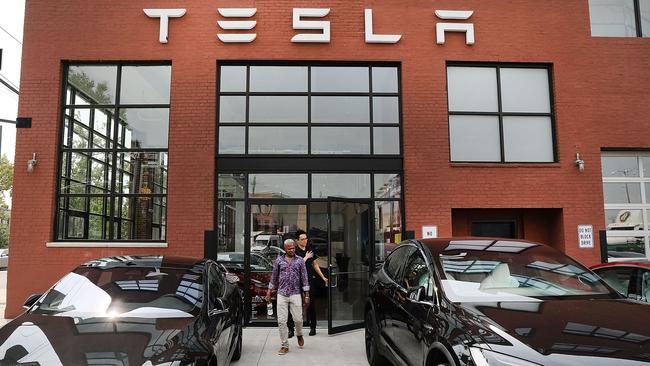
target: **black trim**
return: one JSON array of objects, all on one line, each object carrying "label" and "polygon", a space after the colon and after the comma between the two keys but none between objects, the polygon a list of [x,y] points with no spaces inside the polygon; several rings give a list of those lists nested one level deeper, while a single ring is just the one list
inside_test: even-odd
[{"label": "black trim", "polygon": [[401,158],[375,158],[371,159],[365,158],[338,158],[318,157],[302,158],[281,156],[283,157],[250,157],[246,158],[236,157],[219,157],[217,160],[217,167],[218,173],[242,172],[278,172],[282,171],[295,173],[304,172],[331,172],[335,171],[344,172],[392,172],[402,174],[403,166],[403,162]]}]

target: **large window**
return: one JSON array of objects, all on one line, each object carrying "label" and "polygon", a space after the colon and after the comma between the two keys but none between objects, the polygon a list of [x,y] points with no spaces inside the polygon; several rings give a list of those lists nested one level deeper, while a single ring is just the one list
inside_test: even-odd
[{"label": "large window", "polygon": [[592,36],[613,37],[650,37],[650,0],[589,0],[589,4],[591,31]]},{"label": "large window", "polygon": [[494,162],[501,163],[534,162],[543,163],[555,161],[552,103],[550,79],[550,70],[549,66],[515,65],[485,65],[449,64],[447,69],[450,152],[450,160],[454,162]]},{"label": "large window", "polygon": [[400,127],[398,67],[392,66],[319,66],[225,65],[220,67],[219,104],[219,123],[218,154],[223,155],[310,155],[314,156],[335,155],[355,155],[359,156],[378,155],[400,155]]},{"label": "large window", "polygon": [[171,65],[115,64],[69,64],[66,69],[66,78],[60,148],[57,213],[56,240],[166,240],[166,217],[169,113]]},{"label": "large window", "polygon": [[647,257],[650,252],[649,248],[650,226],[650,153],[626,152],[603,152],[601,161],[607,235],[608,255],[613,258],[640,258]]}]

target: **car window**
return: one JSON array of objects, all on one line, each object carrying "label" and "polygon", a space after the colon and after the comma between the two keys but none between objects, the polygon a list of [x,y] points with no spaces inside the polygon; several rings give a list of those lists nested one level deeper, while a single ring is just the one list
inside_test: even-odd
[{"label": "car window", "polygon": [[220,270],[218,269],[216,265],[212,264],[209,267],[208,274],[209,292],[210,300],[213,301],[220,297],[222,297],[225,290],[224,277]]},{"label": "car window", "polygon": [[431,297],[433,293],[433,289],[430,285],[430,272],[425,260],[420,251],[415,250],[409,257],[402,275],[402,286],[407,289],[418,287],[425,287],[428,298]]},{"label": "car window", "polygon": [[643,271],[640,277],[641,277],[641,297],[643,301],[650,302],[650,271],[648,270],[644,270],[646,271]]},{"label": "car window", "polygon": [[402,274],[402,269],[406,261],[412,253],[416,251],[416,248],[412,245],[403,245],[397,247],[389,256],[384,264],[384,268],[389,277],[391,277],[394,281],[404,287],[404,283],[400,282]]},{"label": "car window", "polygon": [[633,268],[619,267],[612,268],[607,268],[599,270],[596,272],[609,286],[613,288],[618,292],[625,296],[629,296],[629,287],[631,279],[633,272]]}]

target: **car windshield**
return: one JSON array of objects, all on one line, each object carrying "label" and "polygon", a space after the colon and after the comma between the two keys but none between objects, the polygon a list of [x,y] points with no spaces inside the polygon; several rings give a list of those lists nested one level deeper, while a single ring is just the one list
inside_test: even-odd
[{"label": "car windshield", "polygon": [[440,265],[444,273],[443,288],[447,297],[455,302],[492,301],[528,301],[540,298],[551,298],[575,296],[595,296],[618,297],[615,293],[605,286],[600,278],[578,263],[566,256],[550,248],[538,244],[513,241],[496,241],[492,240],[478,241],[459,241],[450,241],[447,248],[439,254]]},{"label": "car windshield", "polygon": [[65,276],[45,294],[32,310],[33,313],[66,316],[90,317],[99,316],[124,317],[190,317],[199,313],[203,299],[202,266],[197,265],[190,269],[130,267],[101,268],[97,267],[80,267]]}]

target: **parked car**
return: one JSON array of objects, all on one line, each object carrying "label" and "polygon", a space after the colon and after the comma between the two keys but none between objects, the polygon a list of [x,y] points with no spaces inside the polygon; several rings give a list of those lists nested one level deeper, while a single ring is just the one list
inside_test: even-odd
[{"label": "parked car", "polygon": [[624,296],[633,299],[646,302],[650,302],[650,261],[646,260],[636,260],[627,262],[620,261],[600,264],[591,267],[591,269],[601,277],[605,282]]},{"label": "parked car", "polygon": [[6,270],[8,266],[8,261],[9,249],[5,248],[4,249],[0,249],[0,270]]},{"label": "parked car", "polygon": [[459,239],[443,239],[411,240],[399,244],[371,276],[369,294],[365,309],[365,342],[368,361],[373,366],[388,364],[398,365],[549,366],[589,365],[594,366],[631,365],[650,365],[650,330],[648,326],[648,306],[625,298],[605,284],[597,275],[557,250],[542,244],[520,240],[475,238]]},{"label": "parked car", "polygon": [[225,275],[215,262],[203,259],[161,256],[121,256],[95,260],[85,263],[66,275],[44,294],[32,296],[24,303],[28,310],[0,329],[0,365],[91,365],[96,364],[152,366],[157,365],[226,365],[232,360],[237,360],[241,356],[243,315],[242,298],[237,286],[226,279]]},{"label": "parked car", "polygon": [[[269,283],[271,279],[273,267],[273,263],[257,252],[251,251],[250,256],[250,273],[249,290],[254,316],[266,316],[267,312],[267,304],[265,298]],[[244,252],[225,252],[217,254],[217,262],[227,269],[227,271],[238,276],[239,280],[238,284],[243,291],[245,285]],[[275,302],[275,293],[272,297],[273,302]]]}]

